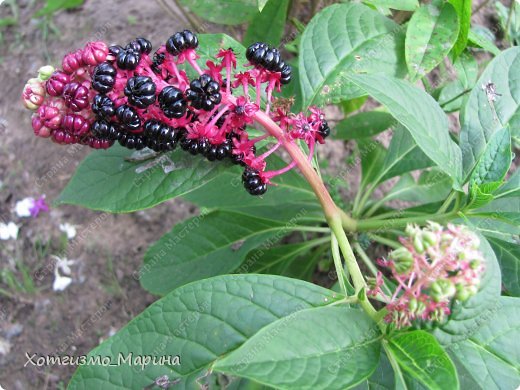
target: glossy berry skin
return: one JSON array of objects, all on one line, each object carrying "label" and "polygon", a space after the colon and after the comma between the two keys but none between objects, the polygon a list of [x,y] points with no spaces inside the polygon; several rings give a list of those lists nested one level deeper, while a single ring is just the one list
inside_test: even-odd
[{"label": "glossy berry skin", "polygon": [[323,120],[318,131],[318,132],[324,140],[326,138],[330,135],[330,128],[326,120]]},{"label": "glossy berry skin", "polygon": [[245,189],[252,195],[262,195],[266,192],[267,188],[266,184],[262,180],[258,172],[258,171],[248,167],[243,171],[242,180],[244,184]]},{"label": "glossy berry skin", "polygon": [[281,72],[281,84],[287,84],[291,81],[292,67],[284,62],[282,59],[278,49],[269,47],[266,43],[258,42],[249,46],[246,52],[246,57],[250,62],[252,64],[260,67],[272,72]]},{"label": "glossy berry skin", "polygon": [[110,134],[112,130],[110,129],[114,126],[109,122],[103,119],[99,119],[92,123],[92,124],[90,128],[92,135],[97,138],[102,139],[111,139]]},{"label": "glossy berry skin", "polygon": [[198,39],[195,34],[188,30],[184,30],[184,31],[176,33],[169,38],[166,43],[166,47],[168,52],[173,55],[177,55],[181,54],[184,50],[189,49],[194,49],[198,47]]},{"label": "glossy berry skin", "polygon": [[160,121],[151,119],[145,122],[143,129],[143,136],[148,139],[152,140],[156,140],[158,144],[164,144],[169,143],[173,146],[175,146],[177,142],[178,135],[178,131],[172,127]]},{"label": "glossy berry skin", "polygon": [[113,45],[108,48],[109,54],[115,58],[117,58],[117,56],[120,52],[124,50],[124,49],[122,46],[118,45]]},{"label": "glossy berry skin", "polygon": [[131,107],[123,104],[116,109],[116,115],[118,119],[120,124],[126,129],[132,131],[138,130],[141,125],[141,121],[139,116],[135,110]]},{"label": "glossy berry skin", "polygon": [[138,66],[141,56],[140,51],[127,47],[127,48],[120,50],[117,55],[116,59],[117,65],[120,69],[127,70],[134,70]]},{"label": "glossy berry skin", "polygon": [[106,93],[112,90],[114,85],[117,72],[115,68],[111,64],[107,62],[103,62],[95,67],[92,76],[92,88],[97,91],[101,93]]},{"label": "glossy berry skin", "polygon": [[154,73],[158,74],[161,72],[161,68],[160,67],[164,61],[165,59],[165,55],[162,53],[154,53],[151,68],[152,69]]},{"label": "glossy berry skin", "polygon": [[70,76],[63,72],[59,71],[55,71],[51,76],[45,83],[46,90],[49,95],[56,97],[62,95],[65,85],[70,82]]},{"label": "glossy berry skin", "polygon": [[155,102],[156,98],[155,94],[156,90],[156,86],[150,77],[142,76],[134,76],[128,80],[124,90],[124,94],[128,97],[129,104],[141,109],[145,108],[149,106]]},{"label": "glossy berry skin", "polygon": [[131,149],[142,150],[145,146],[145,144],[142,137],[139,135],[124,133],[122,133],[118,139],[119,144],[124,147]]},{"label": "glossy berry skin", "polygon": [[75,82],[71,82],[64,87],[63,94],[63,98],[66,106],[70,108],[73,111],[80,111],[85,108],[89,106],[89,91],[86,87],[81,84]]},{"label": "glossy berry skin", "polygon": [[166,86],[161,92],[158,97],[159,103],[161,109],[168,118],[179,118],[183,117],[186,112],[186,102],[184,98],[181,90],[172,86]]},{"label": "glossy berry skin", "polygon": [[92,110],[98,118],[103,118],[108,119],[115,115],[115,105],[113,101],[108,97],[104,95],[99,94],[94,97],[92,105]]},{"label": "glossy berry skin", "polygon": [[207,74],[203,74],[197,79],[193,80],[190,84],[190,88],[186,90],[186,96],[189,101],[191,101],[192,106],[197,109],[201,109],[205,111],[211,111],[215,106],[221,102],[222,97],[220,93],[220,85]]},{"label": "glossy berry skin", "polygon": [[76,114],[68,114],[63,117],[61,128],[68,133],[78,136],[82,136],[88,133],[90,128],[90,124],[82,115]]},{"label": "glossy berry skin", "polygon": [[140,37],[135,39],[127,45],[127,48],[130,48],[143,54],[148,54],[150,53],[152,49],[152,45],[150,41],[144,38]]}]

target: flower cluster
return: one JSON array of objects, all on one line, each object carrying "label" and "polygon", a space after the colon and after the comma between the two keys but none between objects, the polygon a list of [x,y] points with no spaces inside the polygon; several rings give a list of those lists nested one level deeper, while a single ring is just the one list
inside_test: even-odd
[{"label": "flower cluster", "polygon": [[[283,142],[303,141],[308,145],[311,158],[316,143],[322,143],[331,131],[321,111],[313,106],[308,114],[290,114],[290,107],[279,104],[272,94],[280,91],[282,86],[290,82],[292,69],[282,58],[278,50],[263,43],[254,43],[245,52],[248,61],[241,72],[237,71],[236,53],[231,49],[220,48],[213,61],[208,59],[203,69],[197,62],[200,58],[196,50],[199,44],[197,36],[190,31],[184,30],[173,35],[152,55],[152,44],[145,38],[136,38],[125,46],[114,45],[109,47],[104,42],[90,42],[82,49],[65,55],[60,71],[48,66],[41,68],[39,77],[29,80],[23,91],[23,100],[27,108],[36,111],[32,120],[34,133],[41,137],[49,137],[55,142],[62,144],[81,143],[97,149],[105,149],[117,142],[126,148],[139,150],[147,147],[157,152],[166,152],[179,147],[194,155],[199,154],[212,161],[228,158],[234,163],[244,166],[243,182],[246,189],[253,195],[264,194],[272,178],[294,168],[295,162],[277,171],[266,171],[266,158],[283,144],[280,137],[275,137],[273,147],[257,154],[257,144],[273,136],[270,132],[252,139],[245,128],[257,121],[259,114],[265,115],[283,130]],[[190,79],[189,74],[197,75]]]},{"label": "flower cluster", "polygon": [[387,303],[388,316],[384,319],[399,328],[428,323],[443,323],[451,312],[450,308],[453,301],[465,301],[477,293],[484,268],[484,260],[479,248],[480,243],[477,236],[462,226],[448,225],[446,229],[435,223],[431,223],[425,228],[421,229],[416,226],[409,225],[406,230],[408,237],[400,239],[403,246],[389,253],[388,259],[379,260],[379,264],[389,269],[393,279],[398,285],[392,297],[385,295],[381,289],[383,280],[381,272],[373,281],[369,295],[374,296],[380,295]]}]

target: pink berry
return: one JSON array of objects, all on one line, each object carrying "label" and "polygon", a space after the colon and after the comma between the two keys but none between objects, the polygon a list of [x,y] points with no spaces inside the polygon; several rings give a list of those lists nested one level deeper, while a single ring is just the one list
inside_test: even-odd
[{"label": "pink berry", "polygon": [[90,123],[82,116],[78,114],[68,114],[63,118],[62,125],[63,130],[72,135],[81,136],[88,133],[90,127]]},{"label": "pink berry", "polygon": [[99,41],[95,42],[88,42],[83,50],[82,57],[83,62],[94,67],[105,60],[108,54],[108,46],[104,42]]},{"label": "pink berry", "polygon": [[51,129],[48,129],[50,128],[44,126],[42,119],[36,114],[34,114],[32,118],[32,124],[33,130],[35,135],[43,138],[47,138],[50,137],[51,133]]},{"label": "pink berry", "polygon": [[41,81],[35,78],[29,80],[24,87],[22,94],[23,103],[25,107],[32,110],[36,110],[44,101],[46,95],[45,90]]},{"label": "pink berry", "polygon": [[43,125],[51,129],[58,129],[61,125],[62,119],[63,119],[60,111],[57,107],[42,105],[38,110],[38,115],[42,121]]},{"label": "pink berry", "polygon": [[82,50],[78,50],[76,51],[68,54],[63,58],[62,63],[62,68],[65,73],[70,74],[74,72],[84,65],[82,57],[83,52]]},{"label": "pink berry", "polygon": [[71,108],[74,111],[80,111],[88,106],[89,106],[89,91],[86,87],[81,84],[75,82],[71,82],[64,87],[63,94],[64,101],[66,106]]},{"label": "pink berry", "polygon": [[46,83],[46,89],[48,94],[52,96],[61,96],[63,92],[65,85],[70,82],[70,76],[63,72],[59,71],[55,71]]}]

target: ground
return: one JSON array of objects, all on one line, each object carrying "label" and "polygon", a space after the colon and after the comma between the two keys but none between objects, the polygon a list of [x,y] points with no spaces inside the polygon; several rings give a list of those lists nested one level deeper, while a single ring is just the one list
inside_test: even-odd
[{"label": "ground", "polygon": [[[168,17],[156,1],[145,0],[104,2],[99,0],[89,0],[81,9],[57,14],[52,20],[57,30],[53,32],[31,20],[31,16],[39,6],[37,2],[21,0],[19,4],[20,24],[6,31],[0,43],[0,83],[3,93],[0,97],[0,222],[14,221],[21,226],[18,240],[0,241],[0,269],[2,273],[0,297],[0,386],[7,389],[62,388],[68,381],[75,367],[59,366],[39,369],[26,363],[26,353],[72,355],[84,354],[121,327],[156,299],[142,289],[132,274],[140,265],[147,246],[169,230],[172,225],[195,212],[194,207],[180,200],[168,201],[152,209],[125,215],[107,215],[72,206],[61,206],[32,219],[17,218],[13,212],[16,201],[28,196],[36,197],[45,194],[49,203],[56,198],[89,150],[85,147],[73,154],[65,154],[63,147],[33,136],[30,123],[30,113],[21,106],[20,94],[26,80],[35,75],[38,68],[45,63],[55,64],[66,53],[83,45],[88,40],[99,39],[111,43],[123,43],[136,36],[145,36],[155,43],[164,41],[171,33],[188,26],[185,21]],[[72,267],[73,284],[62,292],[53,291],[53,261],[52,254],[77,261]],[[338,142],[325,154],[328,160],[341,165],[346,147]],[[67,244],[58,227],[65,221],[77,227],[77,237]],[[20,283],[17,288],[7,288],[8,275],[14,275]],[[204,25],[204,31],[219,31],[218,26]],[[7,8],[0,6],[0,18]],[[28,277],[23,279],[24,270]]]}]

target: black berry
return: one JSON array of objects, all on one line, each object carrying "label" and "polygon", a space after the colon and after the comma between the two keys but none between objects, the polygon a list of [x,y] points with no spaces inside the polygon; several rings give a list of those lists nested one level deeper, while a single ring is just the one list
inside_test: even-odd
[{"label": "black berry", "polygon": [[186,102],[183,96],[182,91],[172,86],[166,86],[161,92],[158,97],[159,103],[161,109],[168,118],[179,118],[183,117],[186,112]]},{"label": "black berry", "polygon": [[173,55],[179,55],[183,51],[187,49],[193,49],[197,48],[198,44],[198,39],[195,34],[188,30],[181,31],[183,32],[178,32],[173,35],[167,40],[166,47],[169,53]]},{"label": "black berry", "polygon": [[266,184],[262,181],[261,177],[257,171],[249,167],[247,167],[244,171],[242,176],[242,180],[247,191],[252,195],[261,195],[266,192],[267,188]]},{"label": "black berry", "polygon": [[117,73],[116,69],[108,62],[103,62],[95,67],[92,76],[92,88],[101,93],[106,93],[110,91],[113,87],[115,82],[115,78]]},{"label": "black berry", "polygon": [[154,72],[155,73],[160,73],[161,69],[160,67],[164,61],[165,60],[165,56],[163,53],[159,53],[155,52],[153,58],[151,68]]},{"label": "black berry", "polygon": [[124,90],[124,94],[128,97],[128,102],[132,105],[142,109],[147,107],[154,103],[156,99],[155,93],[156,91],[156,86],[150,77],[142,76],[134,76],[128,80]]},{"label": "black berry", "polygon": [[330,135],[331,130],[326,120],[323,120],[318,131],[318,132],[324,140],[326,138]]},{"label": "black berry", "polygon": [[94,97],[92,105],[92,109],[96,116],[100,118],[105,118],[110,119],[115,113],[115,106],[113,101],[108,97],[104,95],[99,94]]},{"label": "black berry", "polygon": [[120,50],[117,55],[117,64],[119,68],[126,70],[134,70],[139,63],[140,59],[140,51],[134,49],[128,46],[127,48]]},{"label": "black berry", "polygon": [[100,139],[109,139],[109,137],[111,130],[112,124],[103,119],[99,119],[95,121],[94,121],[90,129],[93,136]]},{"label": "black berry", "polygon": [[116,110],[116,115],[120,123],[125,129],[130,130],[138,130],[141,125],[141,121],[139,116],[135,110],[131,107],[127,105],[120,105]]},{"label": "black berry", "polygon": [[192,106],[197,109],[201,109],[207,111],[211,111],[215,105],[220,103],[222,98],[219,84],[206,74],[202,74],[198,79],[193,80],[190,84],[190,88],[186,90],[186,96],[188,100],[192,102]]},{"label": "black berry", "polygon": [[144,38],[140,37],[135,39],[128,44],[126,48],[130,48],[135,51],[137,51],[143,54],[148,54],[150,53],[152,49],[152,45],[150,41]]}]

